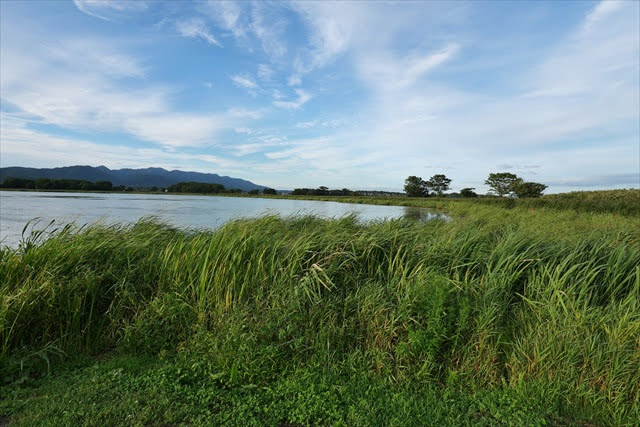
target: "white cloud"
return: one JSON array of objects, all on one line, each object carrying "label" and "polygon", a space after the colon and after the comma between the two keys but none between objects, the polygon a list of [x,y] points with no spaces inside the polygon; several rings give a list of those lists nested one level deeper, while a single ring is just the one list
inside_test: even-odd
[{"label": "white cloud", "polygon": [[105,0],[73,0],[77,8],[84,13],[100,19],[110,21],[131,12],[139,12],[147,9],[147,5],[145,1]]},{"label": "white cloud", "polygon": [[255,133],[256,132],[251,129],[246,127],[237,127],[239,128],[235,128],[234,131],[239,134],[242,134],[251,135]]},{"label": "white cloud", "polygon": [[164,114],[140,115],[126,120],[124,126],[125,130],[143,140],[158,143],[166,147],[173,147],[215,145],[214,137],[217,131],[226,126],[221,116],[211,115],[202,115],[175,113],[162,113]]},{"label": "white cloud", "polygon": [[294,89],[298,97],[295,101],[285,101],[277,100],[273,102],[274,105],[281,108],[290,109],[298,109],[301,107],[313,97],[305,91],[301,89]]},{"label": "white cloud", "polygon": [[311,121],[301,122],[300,122],[295,125],[296,128],[305,129],[316,127],[318,123],[316,120]]},{"label": "white cloud", "polygon": [[451,43],[436,51],[424,54],[397,59],[386,52],[380,52],[373,54],[365,55],[361,55],[358,64],[360,75],[376,89],[382,90],[399,89],[410,87],[414,84],[426,73],[442,65],[453,58],[459,50],[459,45],[455,43]]},{"label": "white cloud", "polygon": [[302,84],[302,79],[300,75],[298,74],[294,75],[293,75],[288,78],[287,82],[289,86],[298,86]]},{"label": "white cloud", "polygon": [[209,0],[203,9],[205,14],[220,28],[229,32],[240,45],[252,51],[257,43],[269,57],[272,62],[280,59],[288,52],[285,33],[288,22],[281,12],[285,6],[275,2],[270,3],[252,2],[234,2]]},{"label": "white cloud", "polygon": [[266,64],[259,64],[257,73],[259,78],[264,81],[270,81],[272,78],[274,73],[273,69]]},{"label": "white cloud", "polygon": [[587,31],[594,25],[595,25],[600,21],[605,18],[612,13],[618,10],[622,7],[624,2],[621,0],[602,0],[587,15],[583,25],[583,29]]},{"label": "white cloud", "polygon": [[245,23],[243,23],[242,16],[243,13],[242,9],[244,4],[231,1],[225,1],[211,0],[206,3],[205,13],[219,26],[232,33],[235,38],[243,40],[247,38],[247,31]]},{"label": "white cloud", "polygon": [[7,126],[3,116],[3,126],[1,130],[2,144],[2,166],[27,165],[34,167],[44,167],[67,166],[71,164],[100,165],[105,165],[111,168],[139,168],[152,166],[170,169],[197,170],[220,173],[232,173],[247,178],[242,172],[246,164],[225,157],[206,154],[192,154],[176,151],[172,149],[148,148],[138,148],[117,144],[100,144],[85,140],[55,136],[29,129],[13,121],[13,125]]},{"label": "white cloud", "polygon": [[203,20],[199,18],[194,18],[187,20],[181,20],[176,23],[176,29],[180,35],[185,36],[183,37],[199,38],[214,46],[222,47],[221,43],[216,40],[207,27],[207,26]]},{"label": "white cloud", "polygon": [[273,4],[268,6],[259,2],[254,2],[251,8],[251,29],[256,36],[260,40],[263,50],[274,60],[280,58],[288,51],[284,41],[286,25],[286,21],[278,12],[278,8]]},{"label": "white cloud", "polygon": [[[456,39],[456,30],[433,34],[437,25],[419,12],[414,17],[402,16],[402,10],[381,4],[360,7],[359,3],[341,4],[304,3],[295,7],[305,9],[310,31],[320,42],[315,42],[316,53],[301,61],[300,72],[292,77],[299,78],[315,64],[329,64],[342,55],[354,64],[357,75],[371,90],[367,104],[359,108],[358,135],[350,134],[348,129],[329,135],[325,145],[341,141],[361,151],[381,156],[386,167],[370,170],[375,182],[401,182],[407,172],[426,175],[440,172],[430,165],[434,159],[443,159],[438,163],[454,165],[459,176],[454,178],[455,185],[480,187],[489,171],[507,158],[516,165],[541,164],[541,169],[519,168],[518,172],[543,180],[568,174],[587,176],[587,171],[582,166],[590,154],[578,154],[577,149],[557,150],[569,141],[591,141],[596,134],[606,135],[635,119],[636,125],[640,106],[638,94],[639,57],[638,12],[637,3],[623,2],[615,5],[599,5],[566,37],[538,53],[538,65],[523,69],[516,55],[508,65],[513,73],[505,83],[497,76],[486,89],[482,86],[462,85],[456,88],[447,77],[447,71],[453,69],[458,77],[474,47],[464,33]],[[618,142],[618,156],[594,157],[607,160],[590,163],[594,171],[627,170],[632,167],[629,159],[638,158],[637,129],[635,143]],[[294,147],[267,154],[273,160],[296,159],[297,151]],[[399,55],[397,47],[402,37],[412,39],[418,47]],[[298,122],[296,128],[312,130],[320,127],[320,120]],[[328,21],[342,19],[351,26],[342,32],[340,22],[329,25]],[[505,64],[504,57],[486,59],[494,64]],[[409,33],[407,29],[428,28],[433,31]],[[359,170],[361,176],[368,175],[365,167]]]},{"label": "white cloud", "polygon": [[246,119],[252,119],[256,120],[261,118],[265,115],[265,111],[261,109],[256,109],[250,110],[252,109],[236,108],[232,108],[227,111],[226,115],[231,118],[236,119],[240,119],[246,121]]},{"label": "white cloud", "polygon": [[335,128],[345,124],[347,120],[343,119],[333,119],[331,120],[326,120],[322,121],[316,120],[301,122],[296,123],[294,127],[301,129],[324,128]]},{"label": "white cloud", "polygon": [[[259,117],[263,114],[256,110],[234,109],[212,113],[177,111],[172,107],[170,97],[171,89],[163,86],[146,84],[138,79],[144,75],[145,67],[132,56],[118,52],[117,46],[104,45],[100,40],[57,40],[50,43],[33,43],[32,38],[22,41],[31,47],[25,50],[20,43],[2,43],[1,52],[3,60],[0,64],[0,83],[2,87],[2,101],[18,111],[17,115],[34,123],[55,125],[63,128],[89,132],[125,133],[140,139],[167,147],[206,146],[215,144],[217,135],[221,129],[232,129],[247,119]],[[135,89],[130,89],[127,85],[130,79],[135,79]]]},{"label": "white cloud", "polygon": [[231,79],[234,83],[236,85],[243,88],[248,89],[257,89],[258,87],[257,83],[252,79],[248,76],[244,75],[233,75],[235,76],[231,76]]},{"label": "white cloud", "polygon": [[349,47],[353,33],[362,29],[361,24],[368,19],[369,15],[366,5],[350,3],[335,3],[329,4],[318,2],[294,2],[293,6],[306,23],[310,31],[310,47],[306,53],[306,58],[300,60],[297,67],[299,73],[306,73],[313,69],[327,65],[339,55],[345,52]]}]

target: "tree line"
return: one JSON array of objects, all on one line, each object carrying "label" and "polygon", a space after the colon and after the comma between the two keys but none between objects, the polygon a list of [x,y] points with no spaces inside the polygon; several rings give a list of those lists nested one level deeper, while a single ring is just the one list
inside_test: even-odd
[{"label": "tree line", "polygon": [[204,194],[233,193],[241,193],[242,191],[238,189],[226,189],[224,185],[215,183],[189,182],[180,182],[167,187],[167,192],[184,193],[200,193]]},{"label": "tree line", "polygon": [[351,196],[356,194],[352,191],[346,188],[340,189],[330,189],[324,186],[321,186],[316,189],[308,188],[297,188],[293,190],[291,194],[296,196],[301,195],[326,196]]},{"label": "tree line", "polygon": [[[167,188],[159,188],[156,186],[145,188],[134,188],[130,186],[119,185],[114,186],[111,181],[99,181],[93,182],[86,180],[62,179],[57,179],[41,178],[33,179],[10,177],[6,177],[0,185],[0,188],[13,189],[56,190],[102,191],[117,192],[146,191],[153,192],[200,193],[204,194],[233,193],[242,193],[241,189],[226,189],[222,184],[194,182],[182,182],[172,185]],[[265,188],[262,194],[276,194],[276,190]]]},{"label": "tree line", "polygon": [[[510,196],[515,196],[519,198],[532,197],[540,197],[548,186],[544,184],[532,182],[527,182],[513,173],[503,172],[499,173],[490,173],[488,177],[485,181],[485,185],[489,186],[490,190],[489,194],[501,197]],[[417,176],[410,176],[405,179],[404,191],[408,197],[428,197],[432,195],[442,196],[450,187],[452,180],[443,174],[436,174],[426,181]],[[468,198],[479,197],[474,188],[463,188],[460,192],[460,197]]]},{"label": "tree line", "polygon": [[10,177],[6,177],[0,186],[1,188],[20,189],[59,190],[73,190],[96,191],[111,191],[115,189],[110,181],[99,181],[93,182],[85,180],[63,179],[51,179],[45,178],[31,179]]}]

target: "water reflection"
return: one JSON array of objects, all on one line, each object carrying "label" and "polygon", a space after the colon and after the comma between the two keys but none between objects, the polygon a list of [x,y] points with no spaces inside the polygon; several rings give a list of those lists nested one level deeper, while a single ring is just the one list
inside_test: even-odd
[{"label": "water reflection", "polygon": [[403,217],[407,219],[417,220],[422,222],[426,221],[435,220],[441,220],[448,221],[452,218],[444,213],[431,211],[425,208],[411,207],[404,207]]}]

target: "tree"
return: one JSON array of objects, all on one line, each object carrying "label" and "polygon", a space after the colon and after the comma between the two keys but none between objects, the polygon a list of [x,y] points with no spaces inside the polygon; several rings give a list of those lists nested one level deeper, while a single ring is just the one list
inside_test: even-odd
[{"label": "tree", "polygon": [[405,179],[404,191],[408,197],[428,197],[428,192],[427,183],[420,177],[414,176],[410,176]]},{"label": "tree", "polygon": [[248,194],[254,195],[258,195],[259,194],[259,190],[257,189],[253,189],[249,191]]},{"label": "tree", "polygon": [[111,191],[113,187],[112,182],[110,181],[96,181],[93,185],[93,190],[104,191]]},{"label": "tree", "polygon": [[277,193],[275,189],[269,188],[264,188],[263,190],[263,194],[268,195],[276,195]]},{"label": "tree", "polygon": [[531,182],[520,181],[513,184],[513,192],[520,198],[530,197],[531,198],[540,197],[544,191],[548,187],[544,184]]},{"label": "tree", "polygon": [[429,179],[426,183],[427,188],[438,194],[438,196],[442,196],[443,192],[448,190],[450,184],[452,180],[448,178],[443,174],[436,174]]},{"label": "tree", "polygon": [[475,188],[464,188],[460,190],[460,196],[464,198],[474,198],[479,196],[472,190],[475,190]]},{"label": "tree", "polygon": [[324,196],[329,195],[329,188],[325,186],[321,186],[316,190],[314,191],[314,195]]},{"label": "tree", "polygon": [[490,191],[501,197],[505,195],[510,195],[513,191],[513,185],[518,182],[523,181],[514,174],[506,172],[502,172],[500,173],[490,173],[488,177],[485,181],[485,184],[489,186],[491,190]]}]

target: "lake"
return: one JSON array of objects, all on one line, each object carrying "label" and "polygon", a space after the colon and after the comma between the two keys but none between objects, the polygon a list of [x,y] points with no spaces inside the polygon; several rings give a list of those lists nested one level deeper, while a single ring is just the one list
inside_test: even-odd
[{"label": "lake", "polygon": [[172,225],[184,228],[198,228],[215,229],[231,219],[256,217],[267,214],[277,214],[282,216],[301,215],[315,215],[327,218],[337,218],[354,213],[363,221],[409,217],[421,220],[428,220],[447,216],[416,207],[383,206],[317,201],[257,198],[155,194],[109,193],[69,193],[0,191],[0,246],[6,245],[16,247],[20,240],[25,224],[35,218],[40,219],[35,228],[42,228],[54,219],[57,225],[62,225],[72,222],[81,225],[100,221],[107,224],[135,222],[143,217],[153,216]]}]

